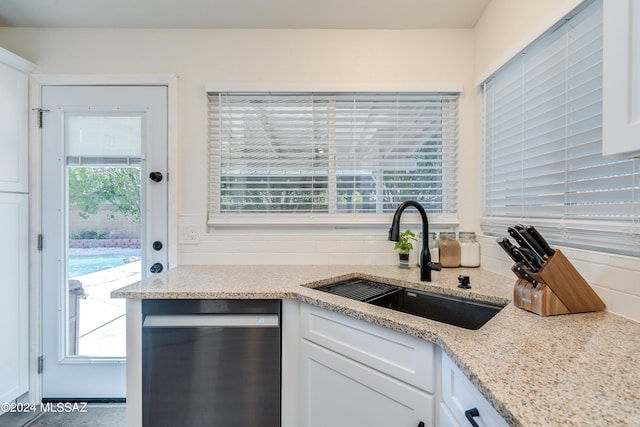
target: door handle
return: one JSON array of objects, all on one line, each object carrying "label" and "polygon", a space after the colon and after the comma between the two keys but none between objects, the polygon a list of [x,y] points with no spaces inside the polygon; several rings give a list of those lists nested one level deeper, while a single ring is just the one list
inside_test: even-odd
[{"label": "door handle", "polygon": [[232,314],[228,315],[222,314],[147,314],[143,321],[143,328],[159,328],[163,327],[168,328],[175,327],[194,328],[205,327],[241,327],[264,328],[271,328],[280,326],[279,318],[277,314],[246,314],[242,315]]},{"label": "door handle", "polygon": [[150,173],[149,177],[152,181],[157,182],[161,182],[163,178],[163,174],[162,173],[157,171],[154,171]]},{"label": "door handle", "polygon": [[480,427],[478,423],[475,421],[474,417],[478,417],[480,416],[479,412],[477,408],[472,408],[470,409],[465,411],[465,415],[467,419],[473,427]]}]

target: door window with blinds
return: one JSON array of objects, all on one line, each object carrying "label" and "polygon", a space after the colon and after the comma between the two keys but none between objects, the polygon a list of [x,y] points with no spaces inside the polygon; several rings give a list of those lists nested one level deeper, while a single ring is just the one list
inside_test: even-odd
[{"label": "door window with blinds", "polygon": [[347,222],[360,222],[354,218],[371,218],[394,211],[401,202],[409,199],[418,200],[431,215],[457,216],[458,93],[222,93],[209,93],[209,221],[212,225],[231,217],[233,222],[260,217],[273,219],[318,218],[319,222],[340,218]]},{"label": "door window with blinds", "polygon": [[596,1],[587,3],[541,37],[484,83],[485,115],[484,209],[483,230],[490,234],[505,235],[506,225],[521,222],[532,223],[541,228],[554,243],[568,246],[592,248],[617,253],[640,254],[640,243],[638,237],[640,178],[639,162],[632,160],[619,160],[602,156],[602,2]]}]

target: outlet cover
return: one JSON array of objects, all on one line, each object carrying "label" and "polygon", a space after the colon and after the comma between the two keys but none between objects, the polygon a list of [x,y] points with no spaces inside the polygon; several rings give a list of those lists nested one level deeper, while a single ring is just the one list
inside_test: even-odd
[{"label": "outlet cover", "polygon": [[195,244],[199,243],[198,227],[199,226],[195,225],[184,224],[179,226],[179,243],[184,244]]}]

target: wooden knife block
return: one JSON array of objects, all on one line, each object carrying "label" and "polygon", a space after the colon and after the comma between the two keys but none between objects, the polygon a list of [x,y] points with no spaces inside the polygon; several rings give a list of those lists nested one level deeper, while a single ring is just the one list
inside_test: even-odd
[{"label": "wooden knife block", "polygon": [[543,316],[598,311],[604,310],[605,304],[598,296],[561,251],[556,250],[554,254],[546,260],[538,272],[529,274],[540,283],[535,287],[524,279],[517,279],[514,290],[514,305],[525,310],[533,312]]}]

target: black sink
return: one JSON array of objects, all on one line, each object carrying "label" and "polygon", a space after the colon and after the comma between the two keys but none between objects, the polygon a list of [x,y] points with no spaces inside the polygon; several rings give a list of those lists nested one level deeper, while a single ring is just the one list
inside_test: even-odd
[{"label": "black sink", "polygon": [[505,306],[497,304],[478,301],[462,297],[447,295],[391,285],[379,282],[356,278],[342,281],[323,286],[316,289],[390,309],[426,318],[471,330],[477,330],[497,314]]},{"label": "black sink", "polygon": [[399,290],[392,294],[369,301],[369,303],[394,310],[473,330],[477,330],[497,314],[504,306],[476,301],[460,297],[444,295],[405,288]]}]

